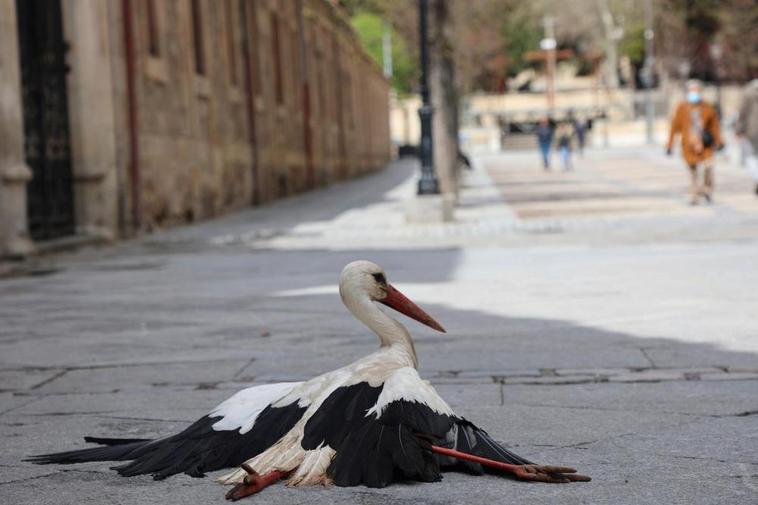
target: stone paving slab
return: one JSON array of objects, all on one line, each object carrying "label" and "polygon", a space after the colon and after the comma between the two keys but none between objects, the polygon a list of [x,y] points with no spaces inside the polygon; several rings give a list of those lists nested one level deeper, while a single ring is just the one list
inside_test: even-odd
[{"label": "stone paving slab", "polygon": [[[754,450],[758,437],[755,430],[755,419],[750,416],[730,416],[726,417],[708,417],[674,427],[657,428],[654,432],[635,432],[634,451],[641,454],[648,453],[653,456],[702,460],[706,466],[712,462],[721,462],[730,463],[736,467],[748,464],[758,471],[758,460]],[[713,437],[713,433],[722,433],[720,437]],[[601,446],[606,442],[600,442]]]},{"label": "stone paving slab", "polygon": [[545,385],[538,387],[526,385],[504,385],[503,396],[509,403],[542,406],[550,406],[572,408],[590,408],[622,411],[632,415],[638,412],[648,411],[657,412],[663,415],[670,413],[717,416],[738,416],[758,409],[758,397],[755,383],[751,381],[673,381],[653,383],[593,383],[557,386]]}]

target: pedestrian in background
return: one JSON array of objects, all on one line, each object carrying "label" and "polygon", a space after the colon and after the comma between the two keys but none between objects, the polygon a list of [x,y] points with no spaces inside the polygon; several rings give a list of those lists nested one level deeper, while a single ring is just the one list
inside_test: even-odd
[{"label": "pedestrian in background", "polygon": [[538,143],[543,162],[543,166],[545,170],[550,170],[550,153],[553,137],[554,130],[550,120],[548,117],[543,117],[539,122],[536,131]]},{"label": "pedestrian in background", "polygon": [[758,196],[758,79],[754,79],[744,87],[742,100],[736,125],[736,133],[742,141],[746,156],[745,161],[746,167],[752,176],[755,182],[755,192]]},{"label": "pedestrian in background", "polygon": [[667,145],[667,154],[672,155],[674,139],[678,134],[681,138],[682,155],[689,169],[691,178],[690,191],[690,205],[696,205],[702,195],[708,203],[712,202],[714,185],[714,150],[724,148],[720,133],[719,119],[713,106],[703,101],[701,82],[691,79],[687,84],[687,91],[686,100],[678,105],[671,121],[670,133]]},{"label": "pedestrian in background", "polygon": [[563,171],[568,171],[572,170],[572,161],[571,157],[572,153],[572,144],[573,130],[572,126],[566,123],[562,123],[559,127],[557,133],[557,142],[562,164]]},{"label": "pedestrian in background", "polygon": [[580,156],[583,156],[583,152],[585,144],[587,125],[587,121],[580,117],[573,120],[573,124],[574,132],[576,137],[578,150]]}]

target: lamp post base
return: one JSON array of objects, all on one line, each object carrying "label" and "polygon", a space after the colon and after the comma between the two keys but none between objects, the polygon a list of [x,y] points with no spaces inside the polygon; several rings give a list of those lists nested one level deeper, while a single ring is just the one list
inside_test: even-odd
[{"label": "lamp post base", "polygon": [[405,212],[406,223],[411,224],[428,224],[449,222],[453,221],[454,196],[451,194],[421,194],[412,196],[409,200],[406,201]]},{"label": "lamp post base", "polygon": [[439,195],[440,192],[438,179],[435,177],[425,178],[423,173],[421,178],[418,182],[418,190],[417,194],[421,196],[435,195]]}]

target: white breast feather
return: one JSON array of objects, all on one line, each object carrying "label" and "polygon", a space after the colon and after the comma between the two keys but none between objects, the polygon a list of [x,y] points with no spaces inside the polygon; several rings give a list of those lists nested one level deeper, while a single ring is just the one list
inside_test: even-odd
[{"label": "white breast feather", "polygon": [[400,400],[419,403],[427,406],[437,413],[445,415],[455,415],[449,405],[441,398],[428,381],[422,380],[415,369],[410,367],[404,367],[393,372],[385,382],[376,404],[366,412],[367,416],[373,414],[378,418],[389,403]]}]

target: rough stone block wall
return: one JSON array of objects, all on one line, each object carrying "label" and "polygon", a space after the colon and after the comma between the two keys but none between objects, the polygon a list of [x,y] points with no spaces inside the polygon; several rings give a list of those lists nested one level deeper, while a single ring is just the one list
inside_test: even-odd
[{"label": "rough stone block wall", "polygon": [[[133,3],[135,12],[139,164],[141,183],[141,227],[146,230],[211,217],[253,204],[266,202],[381,168],[389,160],[388,85],[376,64],[365,54],[344,15],[326,0],[307,0],[301,3],[291,0],[165,0]],[[202,51],[202,71],[198,70],[198,51]]]}]

